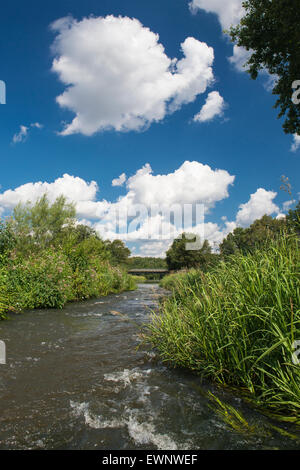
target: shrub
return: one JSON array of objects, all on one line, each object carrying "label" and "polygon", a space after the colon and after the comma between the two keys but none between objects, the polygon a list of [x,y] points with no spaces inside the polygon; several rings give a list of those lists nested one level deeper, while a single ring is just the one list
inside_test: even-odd
[{"label": "shrub", "polygon": [[72,271],[67,259],[61,252],[49,249],[36,255],[29,256],[25,259],[21,257],[8,261],[7,265],[2,266],[0,275],[2,286],[0,287],[6,291],[13,306],[16,310],[21,311],[25,309],[46,308],[62,308],[68,301],[73,300],[74,296],[72,286]]}]

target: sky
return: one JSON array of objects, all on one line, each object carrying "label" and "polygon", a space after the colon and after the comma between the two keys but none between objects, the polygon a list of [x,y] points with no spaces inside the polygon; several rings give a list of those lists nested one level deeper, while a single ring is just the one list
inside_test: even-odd
[{"label": "sky", "polygon": [[178,218],[167,213],[174,208],[179,212],[187,205],[204,207],[204,222],[195,218],[184,227],[208,239],[214,248],[237,226],[247,226],[265,214],[280,218],[291,206],[289,195],[280,190],[282,174],[289,178],[295,199],[299,194],[300,137],[284,134],[277,110],[273,108],[276,98],[271,92],[272,78],[265,72],[254,82],[242,67],[248,52],[233,45],[223,31],[238,22],[243,15],[242,0],[153,0],[149,1],[131,0],[55,0],[41,4],[35,0],[13,1],[2,4],[0,22],[0,80],[6,85],[5,104],[0,104],[0,153],[1,157],[0,192],[0,215],[5,218],[18,203],[34,202],[46,192],[51,201],[62,194],[76,205],[78,221],[94,227],[103,238],[122,238],[136,255],[163,256],[172,238],[182,232]]}]

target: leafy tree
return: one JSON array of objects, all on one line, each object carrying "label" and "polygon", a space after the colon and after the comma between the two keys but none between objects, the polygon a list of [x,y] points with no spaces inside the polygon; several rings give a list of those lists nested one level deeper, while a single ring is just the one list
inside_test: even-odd
[{"label": "leafy tree", "polygon": [[245,254],[253,251],[263,245],[269,240],[277,238],[286,230],[286,221],[274,219],[270,216],[264,215],[261,219],[255,220],[250,227],[246,228],[238,227],[224,239],[220,246],[220,250],[222,257],[225,257],[239,252]]},{"label": "leafy tree", "polygon": [[300,18],[299,2],[295,0],[248,0],[243,3],[246,13],[237,27],[232,27],[229,34],[236,44],[245,48],[253,53],[247,63],[248,69],[252,79],[256,79],[259,71],[265,69],[277,79],[273,89],[273,94],[279,97],[274,107],[280,109],[279,117],[286,116],[283,126],[285,132],[300,135],[300,105],[294,103],[292,85],[295,81],[300,80],[300,36],[299,32]]},{"label": "leafy tree", "polygon": [[2,221],[0,221],[0,255],[4,254],[12,250],[16,244],[16,240],[10,224],[9,221],[6,223]]},{"label": "leafy tree", "polygon": [[105,242],[108,250],[109,250],[111,257],[111,261],[113,265],[124,264],[128,264],[128,259],[131,253],[129,249],[126,246],[123,241],[119,240],[115,240],[111,242],[111,241],[108,240]]},{"label": "leafy tree", "polygon": [[64,228],[74,226],[76,219],[76,211],[73,203],[67,203],[65,196],[59,196],[52,205],[46,195],[43,195],[33,206],[29,201],[26,205],[18,204],[14,210],[11,226],[18,241],[19,248],[31,246],[32,242],[38,247],[43,247],[53,241],[62,234]]},{"label": "leafy tree", "polygon": [[245,234],[245,229],[238,227],[224,239],[220,246],[220,250],[222,257],[225,257],[238,252],[244,252],[246,247]]},{"label": "leafy tree", "polygon": [[195,243],[196,237],[191,234],[187,234],[183,233],[181,238],[175,239],[171,247],[167,252],[166,256],[166,260],[169,270],[178,270],[186,268],[189,269],[194,267],[202,269],[204,271],[207,269],[212,260],[211,246],[206,239],[203,243],[201,249],[197,250],[191,250],[187,249],[187,244]]},{"label": "leafy tree", "polygon": [[290,230],[295,231],[299,236],[300,234],[300,200],[299,200],[295,208],[296,209],[290,209],[286,219],[287,219],[287,225]]}]

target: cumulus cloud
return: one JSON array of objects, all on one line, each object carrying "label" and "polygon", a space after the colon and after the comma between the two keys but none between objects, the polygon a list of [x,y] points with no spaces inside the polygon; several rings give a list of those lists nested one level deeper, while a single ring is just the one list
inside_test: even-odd
[{"label": "cumulus cloud", "polygon": [[171,59],[167,56],[157,34],[145,27],[135,18],[107,16],[84,18],[80,22],[71,17],[63,18],[53,23],[52,28],[56,35],[53,47],[55,56],[52,69],[67,88],[57,99],[59,105],[72,111],[75,115],[73,121],[67,124],[60,134],[65,135],[80,133],[89,136],[97,132],[112,129],[118,131],[142,130],[154,122],[159,122],[169,113],[176,111],[184,104],[194,101],[198,94],[204,93],[213,80],[213,72],[214,50],[205,43],[188,36],[181,45],[183,57],[179,60],[175,58]]},{"label": "cumulus cloud", "polygon": [[225,170],[218,169],[214,170],[209,166],[196,161],[186,161],[175,171],[166,175],[154,175],[149,164],[147,164],[128,180],[127,185],[128,189],[133,195],[134,202],[144,204],[147,206],[158,204],[161,206],[170,206],[174,204],[202,203],[211,207],[217,202],[228,197],[228,187],[233,184],[235,177],[231,175]]},{"label": "cumulus cloud", "polygon": [[[220,24],[223,30],[229,30],[231,26],[236,26],[244,15],[245,11],[242,5],[243,0],[192,0],[189,5],[192,12],[195,13],[199,10],[203,10],[208,13],[212,13],[217,15]],[[252,52],[246,50],[246,49],[235,45],[233,48],[233,53],[232,57],[229,57],[229,61],[233,64],[237,71],[241,72],[245,71],[244,66],[248,60]]]},{"label": "cumulus cloud", "polygon": [[123,185],[126,181],[127,177],[125,173],[122,174],[118,177],[120,178],[113,179],[112,184],[113,187],[122,186],[123,186]]},{"label": "cumulus cloud", "polygon": [[217,116],[221,116],[224,114],[225,102],[222,96],[216,91],[212,91],[214,92],[209,93],[205,103],[199,113],[194,116],[194,121],[199,122],[204,122],[213,120]]},{"label": "cumulus cloud", "polygon": [[277,193],[272,191],[268,191],[260,187],[254,194],[251,194],[250,199],[247,203],[240,205],[239,210],[237,214],[236,221],[238,225],[244,226],[248,226],[256,220],[260,218],[264,215],[271,215],[275,213],[279,215],[280,211],[279,208],[273,201],[277,195]]},{"label": "cumulus cloud", "polygon": [[295,152],[299,149],[300,145],[300,135],[296,134],[294,134],[293,139],[294,141],[291,147],[291,151],[294,152]]},{"label": "cumulus cloud", "polygon": [[[240,205],[235,221],[229,221],[223,216],[221,224],[191,219],[183,228],[181,215],[185,204],[204,204],[209,210],[218,202],[228,197],[228,191],[235,178],[225,170],[214,169],[199,162],[186,161],[176,170],[168,174],[155,175],[148,163],[127,180],[127,193],[114,202],[98,198],[99,187],[95,181],[88,182],[81,178],[66,174],[52,182],[44,182],[28,183],[11,190],[0,193],[0,213],[11,211],[18,203],[35,202],[46,193],[51,203],[61,194],[76,205],[78,222],[87,224],[95,229],[103,238],[120,239],[129,242],[142,242],[139,253],[149,256],[161,256],[168,248],[173,239],[179,236],[183,231],[200,234],[201,238],[207,239],[215,250],[225,237],[238,226],[247,226],[265,214],[284,217],[274,202],[277,193],[260,188],[252,195],[247,203]],[[288,210],[293,201],[283,204],[283,210]],[[174,217],[169,217],[170,210]],[[180,217],[175,216],[177,210]]]},{"label": "cumulus cloud", "polygon": [[33,123],[28,126],[20,125],[20,128],[18,133],[14,134],[12,141],[15,144],[25,142],[26,139],[28,135],[30,128],[36,128],[40,129],[43,127],[41,123],[35,122],[37,123]]},{"label": "cumulus cloud", "polygon": [[108,204],[106,201],[96,201],[96,196],[98,189],[98,184],[94,181],[89,183],[80,178],[64,174],[63,177],[56,179],[53,183],[44,182],[28,183],[20,186],[13,190],[7,190],[0,194],[0,207],[5,210],[10,211],[19,203],[25,203],[28,201],[34,203],[46,193],[51,203],[59,196],[64,195],[70,201],[75,202],[77,210],[78,216],[92,218],[101,217],[107,208]]},{"label": "cumulus cloud", "polygon": [[[44,182],[28,183],[11,190],[0,193],[0,211],[11,211],[18,203],[35,202],[46,193],[52,203],[61,193],[70,201],[75,203],[79,220],[83,220],[97,230],[104,238],[121,239],[132,242],[144,240],[146,244],[151,241],[162,242],[155,245],[157,250],[168,246],[172,239],[180,235],[183,230],[181,212],[185,204],[205,204],[206,208],[212,208],[215,204],[228,196],[229,187],[233,184],[235,177],[224,170],[213,169],[207,165],[196,162],[185,161],[176,171],[162,175],[154,175],[151,167],[148,163],[127,180],[127,193],[114,202],[98,199],[97,195],[99,188],[95,181],[87,182],[81,178],[66,174],[52,182]],[[204,236],[213,243],[221,241],[225,232],[217,224],[205,223]],[[204,228],[193,224],[195,219],[191,219],[190,224],[184,227],[186,231],[198,233]],[[174,211],[175,206],[175,213],[179,209],[180,219],[169,217],[170,212]],[[152,252],[149,244],[148,253]],[[226,222],[226,227],[231,225]]]},{"label": "cumulus cloud", "polygon": [[201,9],[209,13],[213,13],[217,15],[220,23],[223,29],[227,29],[238,24],[244,13],[244,10],[242,4],[242,0],[192,0],[189,5],[192,12],[194,13]]}]

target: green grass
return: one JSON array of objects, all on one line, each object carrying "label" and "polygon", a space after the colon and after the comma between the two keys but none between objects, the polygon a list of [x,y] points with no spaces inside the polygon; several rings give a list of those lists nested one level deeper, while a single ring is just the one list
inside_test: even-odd
[{"label": "green grass", "polygon": [[130,277],[136,284],[143,283],[147,282],[147,278],[145,276],[135,275],[130,275]]},{"label": "green grass", "polygon": [[165,278],[162,282],[172,290],[171,296],[163,301],[159,313],[153,314],[153,320],[148,330],[148,340],[160,353],[162,360],[173,366],[186,368],[224,385],[239,389],[243,395],[255,405],[282,419],[300,424],[300,366],[293,364],[292,357],[294,350],[292,345],[295,340],[300,340],[300,288],[299,277],[300,265],[299,242],[296,237],[283,238],[250,255],[235,255],[226,263],[221,263],[211,271],[205,274],[195,270],[188,273],[176,275],[171,279]]}]

